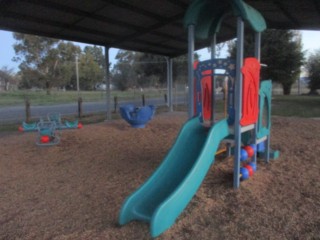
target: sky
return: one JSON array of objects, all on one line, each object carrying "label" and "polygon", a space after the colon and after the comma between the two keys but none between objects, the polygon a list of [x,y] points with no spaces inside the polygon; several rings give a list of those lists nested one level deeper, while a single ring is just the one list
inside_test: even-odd
[{"label": "sky", "polygon": [[[12,35],[12,32],[0,30],[0,69],[5,66],[12,69],[17,72],[19,63],[11,61],[15,54],[14,52],[13,45],[15,41]],[[307,53],[312,53],[316,49],[320,49],[320,31],[301,31],[302,35],[303,50],[307,50]],[[201,55],[200,60],[205,60],[210,58],[210,53],[208,53],[207,48],[196,51]],[[109,51],[109,58],[111,63],[115,63],[115,57],[117,53],[118,49],[112,48]],[[86,44],[74,42],[74,44],[81,46],[83,48]]]}]

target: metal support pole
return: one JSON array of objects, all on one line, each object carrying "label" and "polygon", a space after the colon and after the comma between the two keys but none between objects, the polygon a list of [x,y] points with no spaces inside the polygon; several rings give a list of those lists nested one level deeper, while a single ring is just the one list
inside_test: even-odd
[{"label": "metal support pole", "polygon": [[76,72],[76,76],[77,88],[78,97],[80,97],[80,91],[79,80],[79,76],[78,61],[78,54],[76,54],[75,57]]},{"label": "metal support pole", "polygon": [[211,47],[211,59],[215,59],[216,57],[216,34],[214,34],[212,38]]},{"label": "metal support pole", "polygon": [[28,97],[25,99],[25,110],[26,116],[25,120],[27,124],[28,122],[29,124],[31,116],[30,105],[30,101]]},{"label": "metal support pole", "polygon": [[83,110],[83,104],[82,106],[83,101],[81,97],[78,97],[78,117],[79,119],[82,118],[83,113],[82,108]]},{"label": "metal support pole", "polygon": [[241,139],[241,127],[240,123],[242,108],[242,75],[241,70],[243,63],[243,54],[244,32],[244,24],[241,18],[239,16],[237,19],[237,47],[236,64],[236,68],[235,91],[235,111],[234,134],[235,138],[234,161],[234,174],[233,185],[235,189],[239,188],[240,184],[240,161]]},{"label": "metal support pole", "polygon": [[[211,78],[212,84],[212,97],[211,95],[212,101],[212,107],[211,105],[212,111],[211,120],[211,124],[214,125],[215,121],[215,117],[216,101],[216,90],[215,92],[216,87],[216,83],[214,73],[214,69],[212,69],[212,80]],[[212,60],[216,58],[216,34],[214,34],[212,39],[211,46],[211,58]]]},{"label": "metal support pole", "polygon": [[256,57],[259,61],[260,63],[261,57],[261,34],[260,32],[256,32],[255,35],[255,50],[254,48],[255,54],[255,59]]},{"label": "metal support pole", "polygon": [[[261,57],[261,34],[260,32],[256,32],[255,35],[255,47],[254,51],[255,55],[255,59],[256,57],[260,63]],[[257,149],[257,140],[258,122],[256,122],[255,125],[253,132],[253,137],[254,141],[253,143],[256,147]],[[252,160],[254,164],[255,163],[257,162],[257,153],[256,150]],[[258,98],[258,103],[256,104],[259,104],[259,100]]]},{"label": "metal support pole", "polygon": [[167,65],[167,86],[168,100],[167,104],[169,108],[169,111],[172,112],[173,110],[173,98],[172,93],[173,85],[172,68],[173,62],[172,58],[166,57]]},{"label": "metal support pole", "polygon": [[106,89],[106,101],[107,113],[106,118],[107,120],[111,120],[112,119],[111,112],[111,100],[110,83],[109,65],[109,47],[105,46],[105,71]]},{"label": "metal support pole", "polygon": [[194,71],[193,67],[194,59],[194,45],[195,43],[194,38],[194,34],[195,26],[193,25],[189,25],[188,28],[188,117],[191,118],[193,117],[194,113]]}]

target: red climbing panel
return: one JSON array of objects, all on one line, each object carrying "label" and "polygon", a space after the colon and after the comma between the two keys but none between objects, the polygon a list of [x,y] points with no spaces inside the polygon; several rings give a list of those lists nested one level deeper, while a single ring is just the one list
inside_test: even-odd
[{"label": "red climbing panel", "polygon": [[[212,112],[212,70],[206,70],[201,73],[202,77],[200,81],[198,83],[196,78],[194,78],[194,116],[196,116],[200,111],[203,121],[209,121],[211,120]],[[195,61],[193,66],[196,70],[199,63],[198,61]]]},{"label": "red climbing panel", "polygon": [[258,115],[259,109],[258,110],[259,100],[259,87],[260,69],[260,65],[259,61],[255,58],[246,58],[244,61],[244,66],[242,67],[243,81],[242,107],[242,117],[240,121],[240,125],[243,126],[256,123],[258,119]]},{"label": "red climbing panel", "polygon": [[201,80],[202,104],[202,113],[203,121],[211,121],[212,111],[212,70],[205,70],[207,71],[203,71],[202,74],[204,76]]}]

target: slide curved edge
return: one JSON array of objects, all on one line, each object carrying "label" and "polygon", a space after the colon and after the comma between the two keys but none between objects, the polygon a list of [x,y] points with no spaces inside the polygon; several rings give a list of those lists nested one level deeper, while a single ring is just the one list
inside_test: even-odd
[{"label": "slide curved edge", "polygon": [[160,165],[145,182],[128,197],[124,202],[120,211],[119,218],[119,225],[123,225],[133,220],[137,220],[151,221],[151,219],[145,219],[136,212],[135,209],[137,201],[143,197],[144,193],[154,185],[157,180],[161,178],[162,173],[168,166],[174,157],[174,149],[182,144],[183,144],[184,138],[189,135],[193,128],[198,128],[200,124],[198,118],[195,117],[187,121],[182,127],[175,141],[175,142],[166,156],[164,160]]},{"label": "slide curved edge", "polygon": [[214,161],[214,156],[219,146],[220,142],[230,134],[228,124],[226,118],[217,123],[211,130],[200,155],[196,161],[194,165],[188,174],[178,187],[156,210],[152,217],[151,222],[151,233],[152,237],[156,237],[166,230],[172,226],[177,218],[182,212],[186,207],[196,193],[199,188],[209,169],[211,165]]}]

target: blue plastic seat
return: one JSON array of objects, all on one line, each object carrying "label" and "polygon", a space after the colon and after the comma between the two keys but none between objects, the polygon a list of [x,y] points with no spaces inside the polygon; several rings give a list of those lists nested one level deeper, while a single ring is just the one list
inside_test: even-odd
[{"label": "blue plastic seat", "polygon": [[155,107],[152,105],[140,107],[136,107],[132,104],[128,104],[120,107],[120,113],[123,119],[129,123],[132,127],[137,128],[144,128],[147,122],[148,122],[153,118],[155,111]]}]

